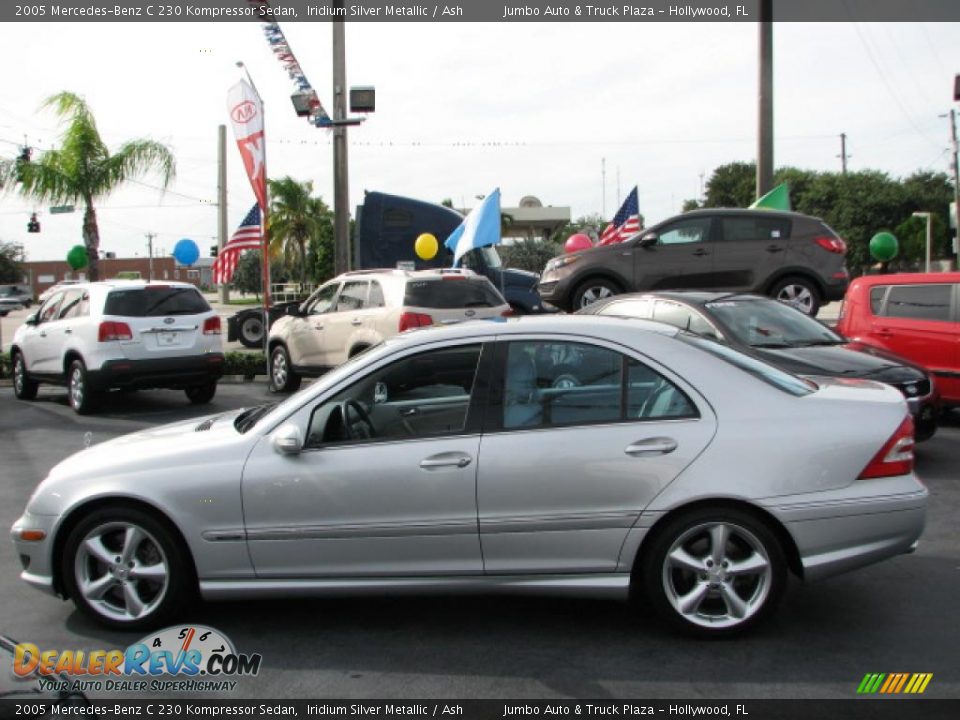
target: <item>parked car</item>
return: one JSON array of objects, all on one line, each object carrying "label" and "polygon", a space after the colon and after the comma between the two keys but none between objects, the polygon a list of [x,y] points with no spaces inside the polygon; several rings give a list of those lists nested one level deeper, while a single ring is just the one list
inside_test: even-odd
[{"label": "parked car", "polygon": [[29,308],[33,303],[33,296],[29,287],[25,285],[0,285],[0,300],[7,300],[17,302],[25,308]]},{"label": "parked car", "polygon": [[547,263],[538,288],[543,301],[572,312],[599,300],[625,292],[676,289],[699,289],[750,292],[766,295],[790,304],[814,317],[822,302],[842,299],[850,277],[845,266],[846,244],[823,220],[799,214],[766,210],[708,209],[692,211],[666,220],[622,243],[600,246],[554,258]]},{"label": "parked car", "polygon": [[67,386],[70,404],[77,413],[86,414],[95,409],[104,391],[115,388],[182,388],[192,403],[207,403],[214,397],[223,366],[220,320],[194,286],[186,283],[148,284],[136,281],[109,281],[71,285],[53,294],[16,331],[11,348],[14,394],[22,400],[34,400],[41,382]]},{"label": "parked car", "polygon": [[816,320],[782,303],[757,295],[690,291],[667,292],[623,295],[590,305],[578,313],[633,317],[663,322],[723,343],[798,375],[861,378],[887,383],[897,388],[904,396],[915,422],[916,439],[923,442],[935,434],[940,413],[940,396],[933,378],[922,368],[908,360],[859,342],[851,342]]},{"label": "parked car", "polygon": [[317,376],[390,337],[406,330],[427,325],[496,317],[512,313],[509,305],[488,279],[469,270],[446,269],[417,271],[389,270],[357,271],[343,274],[323,285],[299,306],[289,308],[287,316],[276,321],[270,329],[268,345],[272,386],[278,391],[293,391],[299,388],[303,376]]},{"label": "parked car", "polygon": [[0,317],[5,317],[11,312],[23,309],[23,305],[19,300],[12,298],[0,297]]},{"label": "parked car", "polygon": [[960,272],[947,273],[919,273],[865,276],[853,280],[845,298],[837,327],[838,331],[850,339],[903,356],[928,369],[934,375],[945,405],[960,406]]},{"label": "parked car", "polygon": [[[886,385],[858,379],[801,379],[726,346],[665,325],[623,318],[528,316],[491,322],[467,322],[403,333],[356,357],[284,401],[154,428],[92,446],[58,464],[35,491],[11,531],[24,582],[73,601],[82,613],[111,628],[130,631],[174,623],[195,590],[208,599],[403,592],[535,592],[609,598],[643,594],[667,622],[693,633],[716,637],[748,629],[773,611],[785,587],[788,570],[812,581],[911,551],[923,530],[928,492],[913,472],[913,423],[900,393]],[[550,384],[562,364],[568,377],[559,387]]]}]

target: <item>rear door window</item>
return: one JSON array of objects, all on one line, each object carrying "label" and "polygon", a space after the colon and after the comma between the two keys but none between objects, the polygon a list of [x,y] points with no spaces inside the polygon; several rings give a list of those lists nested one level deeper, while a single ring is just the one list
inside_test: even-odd
[{"label": "rear door window", "polygon": [[790,229],[790,221],[785,219],[772,217],[734,217],[721,217],[721,241],[768,241],[785,240],[789,237]]},{"label": "rear door window", "polygon": [[365,307],[366,299],[369,285],[367,281],[352,281],[344,284],[343,288],[337,299],[336,312],[346,312],[359,310]]},{"label": "rear door window", "polygon": [[127,317],[151,317],[175,315],[194,315],[209,312],[211,307],[194,287],[161,286],[149,286],[144,288],[115,289],[108,294],[104,309],[104,315]]},{"label": "rear door window", "polygon": [[894,286],[890,289],[885,308],[884,315],[888,317],[941,321],[950,321],[951,314],[952,285],[947,284],[930,285]]},{"label": "rear door window", "polygon": [[486,278],[467,278],[452,276],[452,277],[433,280],[411,280],[406,284],[404,300],[404,306],[443,309],[482,307],[496,307],[506,302]]}]

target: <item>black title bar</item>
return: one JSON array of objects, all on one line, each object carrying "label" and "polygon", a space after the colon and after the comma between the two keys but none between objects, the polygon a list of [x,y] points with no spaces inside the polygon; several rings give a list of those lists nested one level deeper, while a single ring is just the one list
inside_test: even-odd
[{"label": "black title bar", "polygon": [[[585,2],[530,0],[515,2],[472,0],[444,3],[403,0],[391,3],[380,0],[161,0],[39,0],[16,2],[5,1],[0,6],[0,20],[7,22],[110,22],[224,22],[237,21],[320,22],[335,20],[389,22],[697,22],[757,22],[761,0],[736,0],[732,2],[713,2],[701,0],[638,0],[631,2]],[[947,22],[960,20],[960,0],[772,0],[773,20],[777,22],[811,21],[818,22],[882,21],[887,22]]]}]

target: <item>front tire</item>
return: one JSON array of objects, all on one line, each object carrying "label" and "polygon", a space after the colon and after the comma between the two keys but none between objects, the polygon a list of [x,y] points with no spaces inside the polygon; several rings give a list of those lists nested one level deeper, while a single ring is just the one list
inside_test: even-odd
[{"label": "front tire", "polygon": [[100,394],[90,387],[88,374],[84,363],[80,360],[74,360],[69,367],[67,383],[69,404],[77,414],[84,415],[93,412],[96,408],[100,399]]},{"label": "front tire", "polygon": [[210,402],[216,394],[217,386],[217,382],[209,382],[202,385],[189,387],[185,389],[185,393],[189,401],[193,404],[205,404]]},{"label": "front tire", "polygon": [[294,392],[300,388],[302,378],[292,369],[290,358],[287,349],[282,345],[277,345],[271,353],[270,369],[271,389],[275,392]]},{"label": "front tire", "polygon": [[572,309],[573,313],[596,302],[613,296],[622,293],[622,289],[614,282],[603,278],[593,278],[585,281],[578,286],[573,296]]},{"label": "front tire", "polygon": [[782,280],[772,287],[770,295],[774,299],[791,306],[812,317],[816,316],[821,304],[820,291],[812,281],[801,277],[790,277]]},{"label": "front tire", "polygon": [[262,316],[250,314],[239,323],[238,338],[239,342],[246,347],[252,349],[258,349],[263,347],[264,329]]},{"label": "front tire", "polygon": [[686,633],[708,638],[722,637],[740,633],[756,625],[773,612],[782,594],[786,580],[786,559],[777,537],[769,527],[751,513],[737,508],[700,508],[683,513],[672,519],[651,538],[652,544],[644,550],[636,580],[657,613],[675,628]]},{"label": "front tire", "polygon": [[39,383],[31,379],[28,374],[25,362],[21,353],[15,352],[13,358],[13,366],[12,370],[14,393],[17,398],[23,400],[34,400],[38,391]]},{"label": "front tire", "polygon": [[99,509],[87,516],[69,534],[62,558],[62,576],[65,588],[79,610],[102,625],[119,630],[140,630],[158,627],[174,617],[191,597],[195,588],[195,578],[187,552],[172,530],[147,512],[134,508],[116,506]]}]

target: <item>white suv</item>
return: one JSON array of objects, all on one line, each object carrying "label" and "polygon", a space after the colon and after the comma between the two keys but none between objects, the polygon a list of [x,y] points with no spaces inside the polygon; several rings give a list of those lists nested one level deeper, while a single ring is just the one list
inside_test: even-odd
[{"label": "white suv", "polygon": [[345,273],[324,284],[299,306],[294,306],[271,326],[268,341],[272,388],[279,391],[293,391],[299,388],[303,376],[316,376],[391,336],[416,327],[512,314],[509,305],[487,278],[465,269],[415,271],[395,270],[370,270]]},{"label": "white suv", "polygon": [[26,401],[34,398],[41,382],[68,386],[70,406],[81,415],[94,410],[102,393],[112,388],[182,388],[192,403],[208,403],[215,395],[217,381],[224,371],[220,319],[193,285],[185,283],[148,284],[137,280],[77,283],[54,292],[16,331],[11,348],[15,396]]}]

